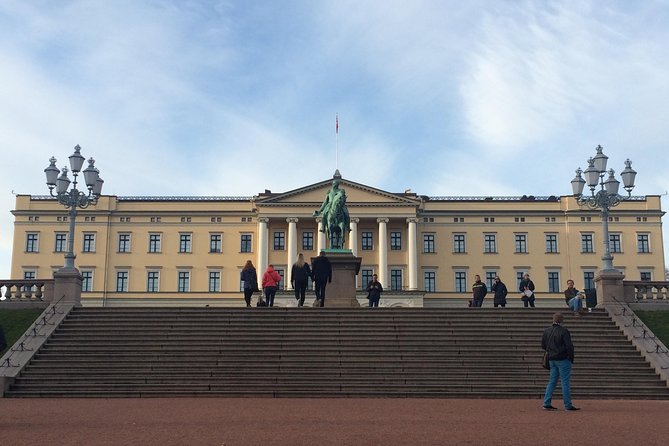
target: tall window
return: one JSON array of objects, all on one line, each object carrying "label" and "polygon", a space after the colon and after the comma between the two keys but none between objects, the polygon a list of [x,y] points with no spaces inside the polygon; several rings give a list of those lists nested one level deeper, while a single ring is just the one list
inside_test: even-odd
[{"label": "tall window", "polygon": [[434,234],[424,234],[423,237],[423,252],[426,253],[435,253],[435,238]]},{"label": "tall window", "polygon": [[39,234],[37,233],[27,233],[26,240],[26,252],[38,252],[39,250],[38,242],[39,238]]},{"label": "tall window", "polygon": [[95,252],[95,234],[93,233],[84,233],[83,238],[83,252]]},{"label": "tall window", "polygon": [[189,291],[190,273],[191,272],[185,271],[179,271],[178,274],[178,282],[177,291],[182,293],[187,292]]},{"label": "tall window", "polygon": [[593,234],[581,234],[581,252],[584,253],[590,253],[594,252],[593,241]]},{"label": "tall window", "polygon": [[210,271],[209,274],[209,292],[220,292],[221,290],[221,275],[220,271]]},{"label": "tall window", "polygon": [[117,271],[116,280],[116,291],[119,292],[127,292],[128,290],[128,282],[129,272],[127,271]]},{"label": "tall window", "polygon": [[159,272],[157,271],[148,271],[147,274],[147,292],[158,292],[159,290]]},{"label": "tall window", "polygon": [[393,250],[397,251],[402,249],[401,232],[397,231],[391,231],[390,234],[390,246],[391,250]]},{"label": "tall window", "polygon": [[278,285],[278,289],[280,290],[284,289],[285,279],[284,281],[285,274],[285,270],[281,268],[274,269],[279,275],[281,279],[280,280]]},{"label": "tall window", "polygon": [[520,285],[520,283],[523,279],[523,275],[526,273],[523,271],[516,271],[516,289],[518,289]]},{"label": "tall window", "polygon": [[120,233],[118,236],[118,252],[121,253],[125,253],[130,252],[130,234],[128,233]]},{"label": "tall window", "polygon": [[496,247],[496,235],[494,234],[485,234],[484,237],[484,252],[487,253],[495,253],[497,252]]},{"label": "tall window", "polygon": [[361,235],[361,244],[362,242],[361,249],[364,250],[372,250],[373,248],[373,233],[369,231],[363,231]]},{"label": "tall window", "polygon": [[82,292],[91,292],[93,289],[93,271],[89,270],[83,270],[81,271],[82,281]]},{"label": "tall window", "polygon": [[560,287],[559,272],[555,271],[549,271],[548,274],[548,291],[551,293],[556,293],[560,292]]},{"label": "tall window", "polygon": [[454,234],[453,237],[453,252],[456,253],[465,253],[466,251],[465,240],[465,234]]},{"label": "tall window", "polygon": [[179,236],[179,253],[191,253],[192,234],[188,233],[181,233]]},{"label": "tall window", "polygon": [[456,292],[467,292],[467,283],[466,272],[462,271],[457,271],[456,270],[454,279],[455,289]]},{"label": "tall window", "polygon": [[302,235],[302,250],[305,251],[310,251],[314,249],[314,233],[311,231],[305,231]]},{"label": "tall window", "polygon": [[485,274],[485,282],[488,288],[488,291],[490,291],[494,283],[494,279],[497,275],[497,271],[486,271]]},{"label": "tall window", "polygon": [[584,281],[584,289],[594,289],[595,287],[594,276],[595,278],[595,272],[593,271],[584,271],[583,275]]},{"label": "tall window", "polygon": [[640,280],[643,281],[650,281],[652,280],[651,276],[651,272],[646,271],[642,271],[641,273],[640,271]]},{"label": "tall window", "polygon": [[362,269],[361,272],[361,279],[362,283],[361,284],[361,288],[365,289],[368,285],[371,280],[372,280],[373,270],[369,269]]},{"label": "tall window", "polygon": [[210,234],[210,245],[209,252],[212,253],[221,253],[222,251],[222,235],[218,233],[214,234]]},{"label": "tall window", "polygon": [[610,252],[615,253],[620,253],[622,252],[621,245],[621,234],[609,234],[609,246]]},{"label": "tall window", "polygon": [[391,269],[390,274],[391,272],[391,290],[402,290],[402,270],[400,269]]},{"label": "tall window", "polygon": [[641,253],[648,253],[650,252],[649,243],[649,234],[637,234],[637,244],[638,252]]},{"label": "tall window", "polygon": [[65,252],[66,250],[67,238],[67,233],[56,233],[55,236],[55,243],[54,252]]},{"label": "tall window", "polygon": [[252,235],[250,234],[241,234],[241,245],[240,252],[244,253],[248,253],[252,252]]},{"label": "tall window", "polygon": [[545,234],[546,248],[546,253],[558,253],[558,245],[557,234]]},{"label": "tall window", "polygon": [[433,271],[425,271],[424,274],[424,288],[425,292],[436,292],[436,273]]},{"label": "tall window", "polygon": [[274,238],[273,249],[276,250],[285,250],[285,232],[281,231],[276,231],[278,232],[274,232]]},{"label": "tall window", "polygon": [[150,234],[149,237],[149,253],[157,253],[161,252],[161,234]]},{"label": "tall window", "polygon": [[515,234],[515,252],[518,253],[527,253],[527,234]]}]

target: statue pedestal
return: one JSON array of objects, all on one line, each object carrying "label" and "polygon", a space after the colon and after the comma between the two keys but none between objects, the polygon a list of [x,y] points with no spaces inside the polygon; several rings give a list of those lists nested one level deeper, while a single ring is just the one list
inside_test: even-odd
[{"label": "statue pedestal", "polygon": [[355,257],[350,250],[340,249],[336,250],[325,250],[325,254],[332,266],[332,282],[327,284],[325,295],[324,307],[361,307],[356,297],[356,283],[355,279],[360,269],[362,257]]}]

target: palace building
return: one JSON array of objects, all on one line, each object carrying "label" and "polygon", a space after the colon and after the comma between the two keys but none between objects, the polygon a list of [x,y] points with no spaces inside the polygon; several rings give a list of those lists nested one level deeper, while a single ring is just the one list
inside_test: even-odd
[{"label": "palace building", "polygon": [[[603,246],[600,212],[579,206],[573,196],[471,197],[426,196],[407,191],[396,194],[342,178],[340,186],[346,193],[352,228],[345,244],[363,261],[356,283],[361,290],[376,272],[388,296],[414,293],[422,296],[421,305],[436,306],[450,298],[468,298],[476,273],[489,285],[498,274],[514,297],[521,274],[529,273],[536,286],[537,297],[560,297],[568,279],[575,279],[577,289],[594,288],[595,271],[600,269]],[[290,268],[301,251],[308,260],[325,247],[325,234],[319,231],[320,221],[312,215],[320,206],[333,180],[327,180],[285,192],[264,192],[252,197],[127,197],[102,195],[96,205],[78,212],[74,242],[77,266],[83,278],[82,297],[83,305],[115,305],[150,301],[188,304],[188,300],[215,305],[241,305],[239,273],[246,260],[252,260],[260,276],[269,263],[282,275],[282,289],[290,289]],[[52,197],[20,195],[16,199],[12,268],[12,278],[49,278],[64,262],[69,226],[67,210]],[[662,210],[659,196],[632,197],[610,211],[608,241],[616,266],[630,280],[663,280],[665,268],[662,234]]]}]

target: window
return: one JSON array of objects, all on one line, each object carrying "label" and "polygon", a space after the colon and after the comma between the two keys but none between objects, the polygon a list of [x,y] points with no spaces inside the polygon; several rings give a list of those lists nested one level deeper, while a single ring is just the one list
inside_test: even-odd
[{"label": "window", "polygon": [[148,271],[147,274],[147,292],[158,292],[159,290],[159,272],[157,271]]},{"label": "window", "polygon": [[181,233],[179,236],[179,253],[190,253],[191,251],[192,234],[188,233]]},{"label": "window", "polygon": [[516,223],[521,222],[525,222],[525,217],[515,217],[514,220]]},{"label": "window", "polygon": [[364,250],[372,250],[373,248],[373,233],[369,231],[363,231],[362,233],[361,240],[362,246],[361,244],[361,249]]},{"label": "window", "polygon": [[278,268],[279,267],[275,268],[275,270],[279,275],[281,278],[278,285],[278,289],[281,290],[285,288],[284,286],[285,282],[284,278],[285,276],[285,270],[282,268]]},{"label": "window", "polygon": [[302,233],[302,250],[305,251],[310,251],[314,249],[314,233],[311,231],[306,231]]},{"label": "window", "polygon": [[524,271],[516,271],[516,289],[519,289],[520,283],[523,279],[523,277],[525,273]]},{"label": "window", "polygon": [[119,292],[127,292],[128,290],[128,284],[129,272],[127,271],[117,271],[116,282],[116,291]]},{"label": "window", "polygon": [[209,292],[220,292],[221,290],[221,273],[218,271],[210,271],[209,274]]},{"label": "window", "polygon": [[545,234],[546,246],[546,253],[558,253],[558,245],[557,234]]},{"label": "window", "polygon": [[581,234],[581,252],[584,253],[592,253],[594,252],[593,241],[593,234]]},{"label": "window", "polygon": [[484,253],[495,253],[497,252],[496,247],[496,235],[494,234],[484,234]]},{"label": "window", "polygon": [[67,234],[65,233],[56,233],[55,236],[55,243],[54,252],[65,252],[66,250],[67,238]]},{"label": "window", "polygon": [[556,293],[560,292],[560,287],[559,272],[555,271],[549,271],[548,274],[548,291],[551,293]]},{"label": "window", "polygon": [[221,253],[222,251],[222,235],[217,233],[218,234],[210,234],[210,247],[209,252],[212,253]]},{"label": "window", "polygon": [[184,223],[190,223],[191,221],[191,217],[181,217],[181,222]]},{"label": "window", "polygon": [[460,223],[464,222],[464,218],[462,217],[454,217],[454,222],[456,223],[460,222]]},{"label": "window", "polygon": [[527,253],[527,234],[515,234],[515,253]]},{"label": "window", "polygon": [[362,284],[361,288],[365,289],[369,283],[372,279],[373,274],[373,270],[369,269],[362,269],[361,272],[361,276]]},{"label": "window", "polygon": [[584,271],[583,275],[584,281],[584,289],[594,289],[595,287],[594,276],[595,278],[595,272],[593,271]]},{"label": "window", "polygon": [[36,279],[36,272],[32,270],[28,270],[30,271],[24,271],[24,280],[31,280]]},{"label": "window", "polygon": [[276,250],[281,250],[279,251],[285,250],[285,232],[281,231],[276,231],[278,232],[274,232],[274,236],[273,249]]},{"label": "window", "polygon": [[161,217],[150,217],[150,222],[155,223],[161,222]]},{"label": "window", "polygon": [[436,273],[433,271],[425,271],[424,274],[424,288],[425,292],[436,292]]},{"label": "window", "polygon": [[93,233],[84,233],[83,238],[83,248],[82,252],[95,252],[95,234]]},{"label": "window", "polygon": [[554,217],[546,217],[545,220],[545,222],[549,223],[549,222],[553,223],[551,222],[556,222],[556,218]]},{"label": "window", "polygon": [[637,243],[638,253],[648,253],[650,252],[649,243],[649,234],[637,234]]},{"label": "window", "polygon": [[213,223],[218,223],[222,222],[222,218],[220,217],[211,217],[210,221]]},{"label": "window", "polygon": [[636,217],[636,221],[639,222],[647,222],[647,217]]},{"label": "window", "polygon": [[619,222],[619,217],[609,217],[609,222]]},{"label": "window", "polygon": [[640,280],[643,281],[650,281],[652,280],[651,276],[651,272],[643,271],[641,272],[640,273]]},{"label": "window", "polygon": [[466,272],[462,271],[456,271],[455,274],[455,291],[458,292],[467,292],[467,285]]},{"label": "window", "polygon": [[621,245],[621,234],[609,234],[609,249],[611,253],[620,253],[622,252]]},{"label": "window", "polygon": [[465,234],[454,234],[453,237],[453,252],[456,253],[465,253],[466,251],[465,240]]},{"label": "window", "polygon": [[149,253],[157,253],[161,252],[161,234],[149,234]]},{"label": "window", "polygon": [[83,270],[81,271],[82,281],[82,292],[92,292],[93,290],[93,271],[87,270]]},{"label": "window", "polygon": [[252,252],[252,235],[250,234],[241,234],[241,245],[240,252],[244,253],[248,253]]},{"label": "window", "polygon": [[391,269],[390,274],[391,272],[391,290],[402,290],[402,270],[400,269]]},{"label": "window", "polygon": [[495,222],[495,217],[484,217],[484,222],[486,223],[490,223]]},{"label": "window", "polygon": [[178,277],[177,292],[183,293],[189,291],[190,273],[191,272],[185,271],[179,271],[178,273]]},{"label": "window", "polygon": [[39,234],[37,233],[27,233],[26,240],[26,252],[38,252],[39,250],[38,242],[39,238]]},{"label": "window", "polygon": [[128,233],[120,233],[118,236],[118,252],[121,253],[126,253],[130,252],[130,234]]},{"label": "window", "polygon": [[426,253],[435,253],[435,238],[434,234],[424,234],[423,237],[423,252]]},{"label": "window", "polygon": [[390,234],[390,249],[394,251],[397,251],[402,249],[401,235],[401,232],[395,231],[391,231]]},{"label": "window", "polygon": [[580,217],[581,222],[591,222],[591,217]]},{"label": "window", "polygon": [[494,278],[498,276],[496,271],[486,271],[485,274],[485,282],[489,291],[491,291],[492,287],[494,283]]}]

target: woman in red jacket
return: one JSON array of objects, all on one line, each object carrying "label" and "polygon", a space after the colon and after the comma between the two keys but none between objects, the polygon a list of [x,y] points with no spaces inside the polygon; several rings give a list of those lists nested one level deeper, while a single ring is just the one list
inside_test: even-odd
[{"label": "woman in red jacket", "polygon": [[263,275],[262,280],[262,286],[264,290],[265,296],[267,302],[267,306],[272,307],[274,302],[274,298],[280,282],[282,277],[274,270],[273,265],[270,264],[267,269]]}]

